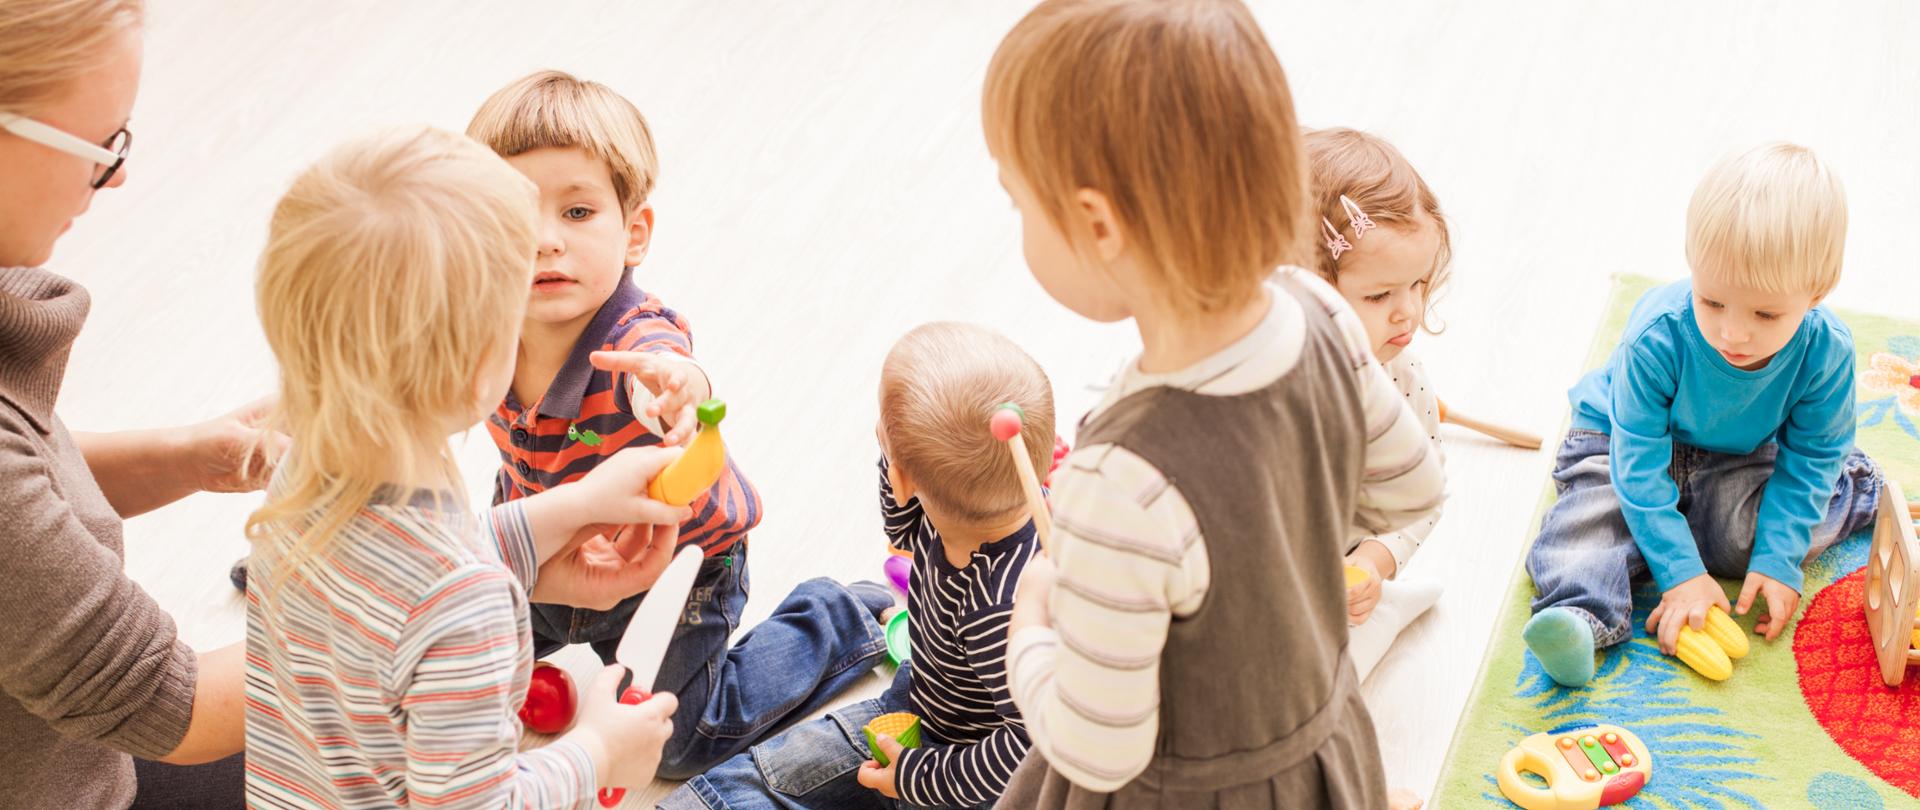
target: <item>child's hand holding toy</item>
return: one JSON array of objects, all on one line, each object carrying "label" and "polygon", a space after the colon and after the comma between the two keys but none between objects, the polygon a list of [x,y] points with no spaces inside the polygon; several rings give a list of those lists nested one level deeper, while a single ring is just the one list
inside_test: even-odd
[{"label": "child's hand holding toy", "polygon": [[[1347,575],[1347,606],[1350,626],[1364,625],[1378,605],[1381,597],[1383,578],[1374,561],[1365,554],[1357,551],[1346,558]],[[1357,571],[1365,574],[1365,578],[1358,581]]]},{"label": "child's hand holding toy", "polygon": [[655,421],[656,427],[664,420],[663,443],[668,446],[681,446],[692,436],[698,424],[695,417],[696,406],[711,397],[711,386],[704,372],[689,360],[654,352],[596,351],[589,358],[594,368],[626,375],[630,400],[635,404],[637,417]]},{"label": "child's hand holding toy", "polygon": [[1656,635],[1661,652],[1672,656],[1676,649],[1676,641],[1683,626],[1689,626],[1697,632],[1704,632],[1709,608],[1718,606],[1723,612],[1731,608],[1718,582],[1710,574],[1701,574],[1683,582],[1664,593],[1661,603],[1652,610],[1646,624],[1647,633]]},{"label": "child's hand holding toy", "polygon": [[876,760],[867,760],[860,767],[857,777],[859,784],[877,791],[888,798],[897,800],[899,798],[896,785],[896,767],[905,748],[891,736],[884,734],[875,734],[877,746],[885,756],[887,763],[884,767]]},{"label": "child's hand holding toy", "polygon": [[1016,590],[1014,606],[1009,621],[1008,634],[1009,638],[1028,626],[1051,627],[1051,623],[1048,602],[1055,578],[1055,568],[1049,557],[1044,554],[1036,554],[1026,563]]},{"label": "child's hand holding toy", "polygon": [[1765,598],[1767,610],[1755,625],[1755,632],[1763,635],[1769,641],[1775,640],[1785,628],[1797,609],[1800,594],[1792,588],[1763,574],[1750,571],[1745,579],[1737,604],[1736,615],[1746,616],[1757,595]]}]

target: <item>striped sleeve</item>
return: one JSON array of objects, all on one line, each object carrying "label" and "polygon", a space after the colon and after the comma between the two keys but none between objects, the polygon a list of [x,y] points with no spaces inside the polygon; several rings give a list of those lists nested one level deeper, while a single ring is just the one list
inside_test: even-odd
[{"label": "striped sleeve", "polygon": [[532,752],[516,753],[520,733],[513,685],[522,652],[514,617],[528,609],[517,585],[503,569],[474,563],[454,570],[423,593],[399,638],[395,656],[396,671],[405,673],[398,708],[407,756],[406,791],[410,806],[422,808],[544,808],[577,806],[593,798],[596,776],[593,763],[579,745],[563,740]]},{"label": "striped sleeve", "polygon": [[1356,506],[1356,523],[1368,534],[1385,534],[1409,527],[1438,512],[1445,498],[1443,465],[1424,428],[1386,370],[1375,360],[1362,322],[1336,290],[1312,273],[1298,272],[1289,277],[1313,294],[1331,315],[1358,377],[1366,437],[1364,471]]},{"label": "striped sleeve", "polygon": [[904,752],[896,769],[898,793],[907,804],[922,807],[974,807],[994,801],[1004,792],[1014,772],[1029,750],[1029,737],[1011,696],[1006,673],[1007,633],[1011,601],[968,616],[961,633],[967,645],[969,662],[975,676],[990,693],[1002,723],[981,741],[968,745],[930,745]]},{"label": "striped sleeve", "polygon": [[537,579],[538,555],[531,529],[525,514],[523,501],[514,500],[499,504],[481,515],[481,537],[491,538],[503,563],[520,583],[523,592],[531,593]]},{"label": "striped sleeve", "polygon": [[914,537],[923,517],[923,510],[917,498],[910,499],[903,505],[898,503],[890,481],[888,461],[884,456],[879,463],[880,485],[880,505],[885,533],[890,546],[905,551],[913,551]]},{"label": "striped sleeve", "polygon": [[[1420,425],[1436,456],[1444,466],[1444,446],[1439,436],[1438,397],[1421,363],[1409,352],[1404,352],[1385,365],[1394,385]],[[1431,534],[1441,516],[1441,509],[1437,505],[1434,510],[1406,527],[1361,538],[1378,541],[1392,554],[1396,565],[1396,573],[1406,565],[1412,556]]]},{"label": "striped sleeve", "polygon": [[1189,505],[1171,482],[1142,458],[1113,444],[1078,448],[1068,458],[1054,498],[1053,552],[1058,573],[1050,601],[1052,627],[1026,627],[1010,641],[1008,656],[1012,695],[1024,718],[1032,744],[1068,780],[1089,791],[1112,792],[1138,776],[1151,760],[1158,731],[1160,658],[1173,617],[1195,612],[1205,596],[1210,576],[1204,543]]},{"label": "striped sleeve", "polygon": [[[654,353],[689,364],[708,380],[708,389],[712,390],[711,381],[704,368],[693,356],[691,330],[684,318],[674,311],[658,305],[658,300],[650,297],[646,303],[622,319],[606,345],[607,350]],[[653,396],[633,375],[621,373],[614,376],[614,390],[618,392],[614,407],[637,418]]]}]

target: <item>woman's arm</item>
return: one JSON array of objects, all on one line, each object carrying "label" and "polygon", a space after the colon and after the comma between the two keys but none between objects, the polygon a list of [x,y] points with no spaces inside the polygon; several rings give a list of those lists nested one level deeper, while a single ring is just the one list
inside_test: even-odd
[{"label": "woman's arm", "polygon": [[219,418],[185,427],[105,433],[76,433],[72,435],[94,478],[117,513],[126,518],[152,511],[199,491],[246,492],[263,487],[287,442],[277,434],[263,444],[260,428],[274,400],[265,397]]},{"label": "woman's arm", "polygon": [[197,656],[197,676],[194,682],[191,721],[179,745],[158,761],[176,765],[192,765],[215,761],[243,750],[245,737],[244,714],[245,643],[239,642]]}]

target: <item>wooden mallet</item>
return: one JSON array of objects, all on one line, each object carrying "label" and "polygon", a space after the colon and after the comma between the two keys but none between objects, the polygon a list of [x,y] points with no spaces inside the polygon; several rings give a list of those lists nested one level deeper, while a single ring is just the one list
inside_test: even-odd
[{"label": "wooden mallet", "polygon": [[995,439],[1005,442],[1012,455],[1035,524],[1036,532],[1043,553],[1050,553],[1050,512],[1042,495],[1040,483],[1022,435],[1024,423],[1024,411],[1016,404],[1008,402],[996,407],[990,418],[990,427]]},{"label": "wooden mallet", "polygon": [[1444,402],[1436,399],[1440,422],[1454,424],[1500,440],[1511,445],[1527,449],[1539,449],[1543,442],[1539,436],[1520,430],[1502,426],[1471,418],[1465,415],[1450,411]]}]

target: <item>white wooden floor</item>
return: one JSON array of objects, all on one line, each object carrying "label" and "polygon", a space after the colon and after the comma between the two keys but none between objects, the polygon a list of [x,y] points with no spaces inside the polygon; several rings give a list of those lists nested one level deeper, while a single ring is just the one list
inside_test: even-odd
[{"label": "white wooden floor", "polygon": [[[979,87],[993,48],[1028,5],[1025,1],[735,3],[567,2],[326,0],[306,3],[155,0],[129,185],[102,195],[63,243],[51,266],[91,286],[96,306],[73,359],[60,412],[83,430],[162,426],[206,417],[270,389],[274,373],[252,311],[252,269],[271,206],[294,172],[341,139],[389,123],[426,122],[457,130],[490,91],[535,68],[558,67],[613,84],[649,115],[663,158],[656,245],[639,281],[693,318],[700,355],[732,408],[727,433],[736,456],[766,495],[768,519],[754,537],[752,622],[803,577],[878,578],[883,557],[875,506],[872,429],[878,364],[894,336],[927,319],[972,319],[1006,331],[1050,370],[1068,429],[1136,342],[1128,329],[1083,323],[1049,301],[1022,267],[1014,212],[996,183],[978,126]],[[1441,309],[1452,328],[1419,343],[1444,395],[1458,410],[1555,433],[1614,272],[1682,275],[1682,216],[1693,184],[1718,154],[1780,137],[1814,145],[1847,180],[1853,215],[1847,277],[1833,300],[1868,310],[1912,312],[1920,296],[1915,190],[1920,187],[1920,6],[1896,2],[1845,5],[1713,2],[1649,7],[1512,1],[1464,4],[1258,3],[1257,13],[1291,77],[1302,123],[1366,127],[1394,139],[1434,185],[1454,223],[1457,283]],[[1437,609],[1413,627],[1367,685],[1393,782],[1425,792],[1434,781],[1540,494],[1549,458],[1450,433],[1450,511],[1408,574],[1449,584]],[[226,584],[225,567],[246,549],[239,529],[256,496],[202,496],[128,524],[128,568],[178,619],[189,642],[210,647],[243,637],[243,603]],[[484,498],[494,450],[482,432],[462,446],[475,499]]]}]

